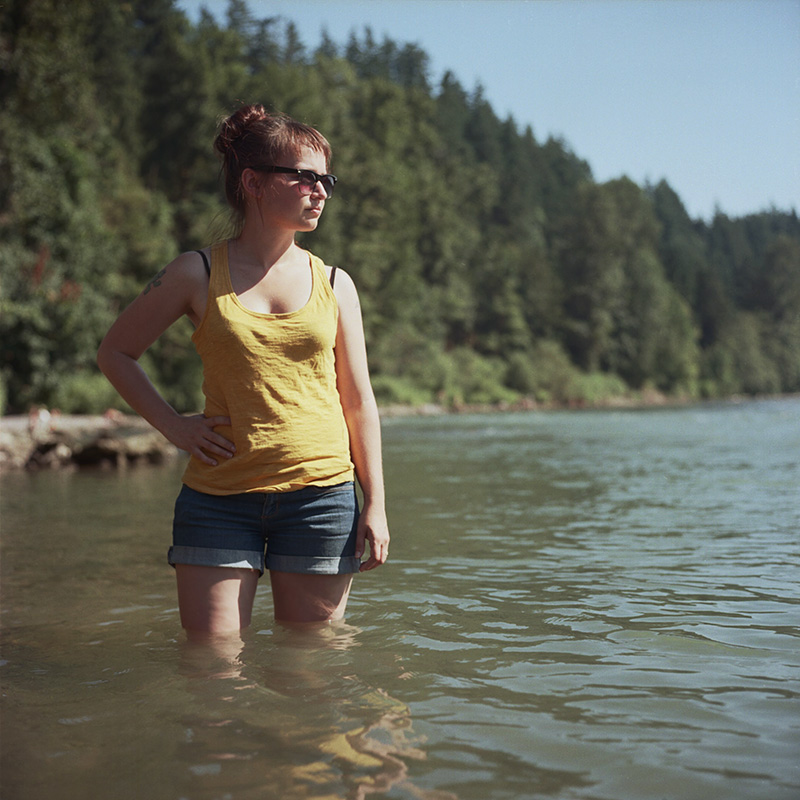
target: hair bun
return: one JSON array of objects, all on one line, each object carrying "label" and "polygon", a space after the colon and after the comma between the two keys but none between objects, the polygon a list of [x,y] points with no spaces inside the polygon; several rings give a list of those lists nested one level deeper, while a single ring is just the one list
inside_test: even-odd
[{"label": "hair bun", "polygon": [[242,107],[221,122],[219,128],[219,132],[214,143],[215,149],[224,156],[228,154],[235,142],[245,134],[253,124],[266,120],[271,117],[262,104],[254,104]]}]

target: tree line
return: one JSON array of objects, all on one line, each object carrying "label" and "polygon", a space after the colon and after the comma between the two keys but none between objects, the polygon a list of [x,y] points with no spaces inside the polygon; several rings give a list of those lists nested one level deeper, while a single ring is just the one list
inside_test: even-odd
[{"label": "tree line", "polygon": [[[317,48],[307,49],[295,24],[279,18],[256,19],[242,0],[231,0],[223,22],[204,12],[194,24],[169,0],[9,0],[0,22],[0,409],[17,414],[38,403],[70,412],[97,412],[122,403],[94,366],[96,346],[115,316],[171,257],[226,236],[227,220],[212,143],[218,118],[245,102],[259,102],[318,127],[332,143],[339,184],[318,231],[301,241],[328,262],[347,268],[359,285],[376,394],[383,403],[498,403],[530,398],[540,402],[584,404],[649,391],[689,398],[800,391],[800,222],[795,211],[764,210],[735,220],[718,211],[710,222],[691,219],[677,194],[666,182],[641,187],[627,178],[597,183],[588,164],[560,138],[537,139],[532,128],[497,116],[479,86],[467,90],[451,72],[432,84],[427,54],[415,45],[375,39],[369,28],[338,44],[325,35]],[[200,407],[200,372],[188,322],[173,327],[142,359],[166,397],[184,412]]]}]

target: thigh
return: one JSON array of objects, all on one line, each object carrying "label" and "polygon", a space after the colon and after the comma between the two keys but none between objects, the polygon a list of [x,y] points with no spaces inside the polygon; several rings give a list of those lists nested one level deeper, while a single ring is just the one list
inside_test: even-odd
[{"label": "thigh", "polygon": [[222,634],[241,630],[249,625],[259,576],[259,572],[253,569],[176,564],[176,570],[181,624],[188,632]]},{"label": "thigh", "polygon": [[270,570],[270,576],[276,620],[283,622],[323,622],[343,619],[352,581],[352,574],[330,575],[292,573]]}]

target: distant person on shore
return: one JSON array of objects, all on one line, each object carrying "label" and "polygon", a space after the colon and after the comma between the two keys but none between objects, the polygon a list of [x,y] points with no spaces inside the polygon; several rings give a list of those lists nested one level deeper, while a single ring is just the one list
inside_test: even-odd
[{"label": "distant person on shore", "polygon": [[[157,274],[109,330],[98,351],[98,365],[126,401],[170,441],[191,455],[176,504],[169,560],[176,570],[181,623],[190,634],[232,633],[249,625],[259,575],[269,569],[276,620],[288,622],[322,622],[340,619],[344,613],[354,573],[372,569],[386,562],[389,541],[382,477],[380,422],[369,378],[359,300],[353,281],[343,270],[330,267],[295,243],[295,233],[315,230],[337,180],[329,171],[331,147],[318,131],[286,116],[268,114],[260,104],[242,107],[222,122],[214,146],[222,157],[226,196],[236,219],[236,235],[201,251],[184,253]],[[192,340],[203,362],[205,411],[197,416],[181,416],[159,394],[136,361],[183,314],[196,326]],[[353,478],[362,488],[364,503],[359,513]]]}]

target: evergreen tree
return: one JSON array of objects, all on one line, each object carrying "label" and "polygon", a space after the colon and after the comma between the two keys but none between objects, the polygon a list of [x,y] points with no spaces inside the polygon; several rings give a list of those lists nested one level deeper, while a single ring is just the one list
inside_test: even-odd
[{"label": "evergreen tree", "polygon": [[[301,242],[352,273],[360,289],[376,390],[383,401],[497,402],[525,395],[565,402],[592,401],[598,394],[654,387],[669,393],[709,395],[800,390],[800,219],[773,209],[734,220],[718,212],[710,223],[690,219],[677,193],[665,182],[642,189],[627,178],[598,186],[588,165],[560,138],[538,143],[532,129],[498,117],[479,85],[469,93],[450,72],[432,89],[428,55],[416,45],[376,39],[368,28],[339,46],[326,34],[310,56],[295,23],[256,17],[243,0],[230,0],[224,22],[203,11],[193,25],[171,0],[7,0],[0,21],[0,387],[7,411],[22,412],[35,403],[96,412],[119,400],[94,367],[94,350],[113,316],[179,250],[200,247],[219,237],[224,213],[212,143],[217,119],[244,102],[260,102],[318,127],[332,141],[340,183],[318,231]],[[180,410],[197,410],[200,380],[188,323],[173,327],[142,359],[156,382]]]}]

